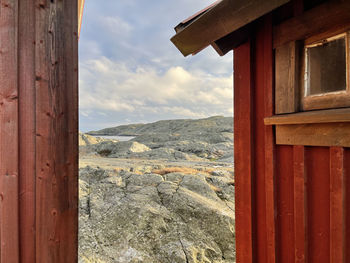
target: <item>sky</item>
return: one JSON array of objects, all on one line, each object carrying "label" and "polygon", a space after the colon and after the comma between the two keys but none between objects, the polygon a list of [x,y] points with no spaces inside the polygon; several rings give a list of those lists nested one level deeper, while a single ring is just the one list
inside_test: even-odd
[{"label": "sky", "polygon": [[216,115],[233,116],[233,78],[232,69],[233,57],[232,52],[221,58],[210,46],[197,55],[184,58],[171,42],[170,38],[175,34],[174,28],[177,24],[215,1],[213,0],[86,0],[79,44],[79,105],[80,131],[90,131],[124,124],[137,123],[146,123],[165,119],[202,118]]}]

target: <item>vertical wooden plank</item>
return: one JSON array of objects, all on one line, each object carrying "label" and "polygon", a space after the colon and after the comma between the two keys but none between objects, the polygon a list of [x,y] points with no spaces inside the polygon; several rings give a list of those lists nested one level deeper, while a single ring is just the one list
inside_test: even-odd
[{"label": "vertical wooden plank", "polygon": [[295,40],[280,47],[276,48],[275,54],[276,60],[276,73],[275,77],[276,81],[276,96],[275,101],[276,105],[275,114],[281,114],[297,112],[299,108],[299,80],[300,76],[299,71],[300,67],[299,62],[299,44]]},{"label": "vertical wooden plank", "polygon": [[236,190],[235,194],[236,222],[236,247],[237,263],[253,263],[253,257],[252,222],[252,168],[252,117],[252,97],[251,46],[250,41],[234,49],[234,112],[234,142],[235,146],[234,150],[235,158],[235,184]]},{"label": "vertical wooden plank", "polygon": [[[307,176],[305,166],[305,146],[293,146],[293,160],[294,182],[294,229],[295,233],[294,237],[295,247],[295,263],[303,263],[308,262],[307,251],[307,242],[308,238],[306,234],[307,222],[306,214],[307,207],[306,186],[307,180]],[[300,62],[297,58],[300,57],[301,49],[301,43],[295,43],[296,47],[294,53],[297,57],[295,62],[295,73],[296,75],[294,79],[296,85],[295,89],[300,89],[301,85],[298,85],[298,80],[300,77]],[[304,11],[304,0],[293,0],[293,10],[294,16],[300,16]],[[294,103],[295,111],[298,111],[299,105],[300,95],[300,91],[294,92],[295,98],[298,101]]]},{"label": "vertical wooden plank", "polygon": [[[276,73],[275,78],[276,82],[276,86],[275,90],[276,94],[275,101],[276,99],[276,107],[275,114],[291,113],[299,111],[300,79],[300,59],[301,43],[293,41],[280,47],[276,48]],[[304,10],[304,0],[292,0],[293,11],[294,17],[302,14]]]},{"label": "vertical wooden plank", "polygon": [[51,66],[58,60],[56,52],[59,52],[56,39],[60,37],[61,30],[51,27],[59,24],[57,17],[56,3],[51,4],[45,0],[36,0],[36,42],[35,58],[36,90],[36,164],[37,169],[36,176],[36,259],[38,263],[51,262],[58,262],[59,254],[60,237],[56,235],[59,223],[57,219],[62,215],[57,213],[58,193],[57,176],[62,172],[59,161],[56,150],[58,146],[57,144],[59,129],[59,123],[56,131],[54,131],[56,125],[58,109],[55,108],[58,102],[57,93],[64,92],[59,76],[57,65]]},{"label": "vertical wooden plank", "polygon": [[309,262],[330,262],[330,193],[329,189],[330,183],[330,170],[329,147],[305,147],[305,164],[307,176],[307,225],[308,247],[308,258]]},{"label": "vertical wooden plank", "polygon": [[66,253],[60,253],[60,262],[78,262],[78,202],[79,196],[78,191],[79,187],[78,182],[78,161],[79,157],[78,134],[78,73],[78,17],[76,16],[78,7],[76,1],[66,1],[64,7],[65,19],[70,21],[70,23],[65,23],[65,27],[64,38],[66,39],[65,46],[65,54],[66,58],[64,67],[67,73],[60,76],[65,80],[64,84],[66,88],[64,94],[64,99],[65,103],[62,107],[64,113],[63,114],[66,118],[63,126],[62,135],[66,140],[68,144],[64,147],[63,156],[65,159],[65,175],[62,177],[63,181],[64,193],[66,193],[66,200],[63,200],[65,204],[65,222],[64,227],[60,227],[63,243],[60,248]]},{"label": "vertical wooden plank", "polygon": [[344,247],[345,240],[344,239],[345,227],[344,222],[345,222],[344,199],[344,149],[341,147],[331,147],[330,150],[330,260],[331,263],[340,263],[344,262]]},{"label": "vertical wooden plank", "polygon": [[294,227],[295,233],[294,237],[295,249],[295,263],[303,263],[307,262],[307,252],[306,247],[307,247],[306,224],[306,184],[305,161],[305,151],[304,146],[293,146],[293,160],[294,182]]},{"label": "vertical wooden plank", "polygon": [[56,262],[77,262],[77,238],[78,204],[77,142],[77,113],[78,107],[77,90],[78,86],[77,77],[78,72],[77,65],[78,18],[77,1],[64,0],[60,1],[36,0],[36,91],[36,147],[37,151],[36,158],[37,171],[36,186],[36,257],[37,263]]},{"label": "vertical wooden plank", "polygon": [[254,108],[252,117],[254,125],[254,163],[254,179],[253,198],[256,203],[253,221],[255,232],[253,235],[256,239],[256,243],[253,247],[256,251],[256,258],[261,262],[273,262],[275,259],[275,231],[274,178],[274,149],[273,132],[272,127],[266,127],[264,124],[264,118],[272,115],[273,107],[272,76],[273,63],[272,62],[272,46],[270,42],[272,38],[271,26],[272,22],[269,14],[257,22],[256,31],[256,37],[254,49],[254,87],[253,102]]},{"label": "vertical wooden plank", "polygon": [[[266,216],[267,258],[267,262],[271,263],[276,262],[276,232],[275,228],[276,210],[276,206],[275,202],[276,198],[275,191],[275,144],[273,126],[269,125],[265,125],[265,174]],[[265,95],[264,99],[265,103],[265,116],[272,116],[274,112],[273,68],[273,58],[272,35],[272,15],[267,15],[264,20],[264,39],[263,43],[264,49],[264,66],[262,67],[264,70],[264,91]]]},{"label": "vertical wooden plank", "polygon": [[350,148],[344,148],[344,175],[345,195],[344,197],[345,201],[344,207],[345,219],[345,229],[344,233],[345,241],[345,252],[344,259],[345,257],[345,262],[350,262]]},{"label": "vertical wooden plank", "polygon": [[19,241],[18,186],[18,91],[18,83],[17,79],[18,73],[17,33],[18,19],[18,0],[2,0],[0,10],[0,80],[1,84],[0,89],[0,212],[1,262],[5,263],[7,262],[12,263],[19,262]]},{"label": "vertical wooden plank", "polygon": [[19,157],[19,169],[20,173],[19,182],[19,188],[20,194],[19,198],[20,220],[20,262],[27,263],[35,262],[35,72],[34,68],[35,64],[35,24],[34,20],[35,16],[35,0],[20,1],[19,10],[19,25],[18,23],[19,33],[18,47],[19,53],[19,75],[18,79],[19,83],[19,124],[20,122],[19,137],[20,150]]},{"label": "vertical wooden plank", "polygon": [[277,257],[276,262],[295,262],[294,227],[294,195],[293,176],[294,178],[293,169],[293,146],[276,146],[276,173],[277,215],[276,233],[277,235]]}]

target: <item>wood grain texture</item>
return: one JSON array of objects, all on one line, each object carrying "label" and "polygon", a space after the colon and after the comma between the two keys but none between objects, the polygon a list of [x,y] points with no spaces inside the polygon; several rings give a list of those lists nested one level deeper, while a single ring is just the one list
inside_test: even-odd
[{"label": "wood grain texture", "polygon": [[65,0],[61,1],[35,0],[20,1],[12,0],[2,0],[0,10],[0,171],[0,256],[3,263],[30,262],[77,262],[78,182],[78,148],[77,144],[78,128],[78,67],[77,32],[78,28],[77,9],[77,2]]},{"label": "wood grain texture", "polygon": [[248,42],[235,49],[234,62],[234,106],[235,104],[234,113],[234,140],[235,146],[234,150],[235,156],[235,190],[236,246],[237,263],[253,263],[252,216],[253,205],[252,200],[252,172],[253,174],[252,155],[252,92],[251,51],[251,44],[249,40]]},{"label": "wood grain texture", "polygon": [[77,223],[78,215],[77,206],[78,202],[77,185],[77,133],[77,111],[78,107],[77,98],[77,41],[78,36],[77,1],[48,1],[36,0],[37,9],[36,14],[36,55],[35,59],[36,67],[35,71],[36,77],[36,161],[37,168],[36,191],[36,259],[37,263],[56,262],[77,262]]},{"label": "wood grain texture", "polygon": [[325,123],[321,124],[314,124],[292,125],[276,125],[276,143],[282,145],[294,145],[317,146],[335,146],[350,147],[350,123]]},{"label": "wood grain texture", "polygon": [[302,98],[302,102],[301,109],[304,111],[312,110],[327,109],[337,108],[344,107],[350,107],[350,95],[347,91],[347,93],[343,93],[333,94],[332,93],[328,94],[327,93],[322,95],[323,96],[310,96],[304,97]]},{"label": "wood grain texture", "polygon": [[293,113],[299,111],[299,100],[300,89],[299,85],[300,73],[300,62],[299,64],[300,56],[300,42],[292,41],[280,47],[276,48],[275,53],[275,113],[278,114]]},{"label": "wood grain texture", "polygon": [[0,260],[2,263],[9,262],[14,263],[19,262],[19,219],[18,196],[19,155],[18,146],[18,54],[17,46],[18,40],[18,0],[2,0],[0,14],[0,80],[1,84],[0,89],[0,237],[1,243],[0,247],[1,253]]},{"label": "wood grain texture", "polygon": [[278,115],[266,118],[264,121],[265,125],[277,125],[300,124],[324,123],[350,122],[350,108],[342,108],[338,109],[322,110],[315,111],[303,112],[292,114]]},{"label": "wood grain texture", "polygon": [[185,28],[172,37],[171,40],[184,56],[195,53],[210,45],[213,42],[248,24],[253,21],[276,8],[290,1],[288,0],[270,0],[262,2],[258,0],[224,0],[203,15],[198,18]]},{"label": "wood grain texture", "polygon": [[346,262],[344,257],[345,253],[345,218],[344,203],[345,199],[344,197],[345,193],[344,186],[345,188],[344,179],[344,149],[341,147],[331,147],[330,150],[330,263],[341,263]]},{"label": "wood grain texture", "polygon": [[293,160],[294,182],[294,232],[295,254],[295,263],[303,263],[307,262],[307,238],[306,234],[307,222],[306,217],[307,205],[306,200],[307,202],[306,189],[307,177],[305,169],[305,151],[304,146],[293,146]]},{"label": "wood grain texture", "polygon": [[20,262],[25,263],[30,263],[35,262],[35,175],[36,171],[35,166],[35,44],[35,0],[21,1],[19,8],[19,19],[18,30],[19,70],[18,74],[19,88],[19,147],[19,196],[20,218]]},{"label": "wood grain texture", "polygon": [[326,31],[335,29],[340,26],[350,23],[350,1],[329,1],[304,13],[302,16],[298,16],[288,20],[278,25],[274,29],[274,47],[276,48],[281,46],[291,41],[301,40],[316,34]]}]

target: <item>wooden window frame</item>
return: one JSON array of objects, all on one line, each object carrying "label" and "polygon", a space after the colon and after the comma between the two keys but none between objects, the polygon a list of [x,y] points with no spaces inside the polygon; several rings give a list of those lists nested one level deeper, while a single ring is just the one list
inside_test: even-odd
[{"label": "wooden window frame", "polygon": [[[318,38],[313,37],[305,40],[303,47],[303,52],[301,60],[303,63],[301,67],[301,72],[300,76],[301,80],[301,104],[301,111],[317,110],[322,109],[328,109],[344,107],[350,107],[350,70],[349,55],[350,51],[349,42],[350,35],[349,31],[346,31],[342,33],[337,33],[331,37],[327,37],[321,36]],[[329,42],[336,39],[343,38],[341,37],[345,37],[346,51],[346,90],[312,95],[307,95],[306,84],[307,81],[306,77],[307,55],[307,49],[310,47],[314,47],[320,45],[325,41]]]},{"label": "wooden window frame", "polygon": [[[304,76],[305,46],[350,31],[350,2],[328,2],[275,26],[273,40],[275,51],[275,115],[264,119],[265,125],[275,125],[276,144],[283,145],[326,146],[335,146],[350,147],[350,96],[336,94],[336,92],[321,96],[309,96],[304,99]],[[349,54],[347,60],[347,84],[347,90],[350,95]],[[347,46],[347,53],[350,54],[348,41]]]}]

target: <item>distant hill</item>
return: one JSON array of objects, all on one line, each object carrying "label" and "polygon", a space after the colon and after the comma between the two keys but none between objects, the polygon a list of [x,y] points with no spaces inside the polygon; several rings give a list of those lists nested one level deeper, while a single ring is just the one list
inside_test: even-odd
[{"label": "distant hill", "polygon": [[175,134],[191,134],[214,133],[223,133],[221,132],[233,133],[233,117],[214,116],[209,118],[201,119],[195,119],[197,120],[189,119],[163,120],[152,123],[144,124],[137,124],[123,125],[104,129],[96,131],[91,131],[87,134],[94,135],[127,136],[138,136],[148,134]]}]

